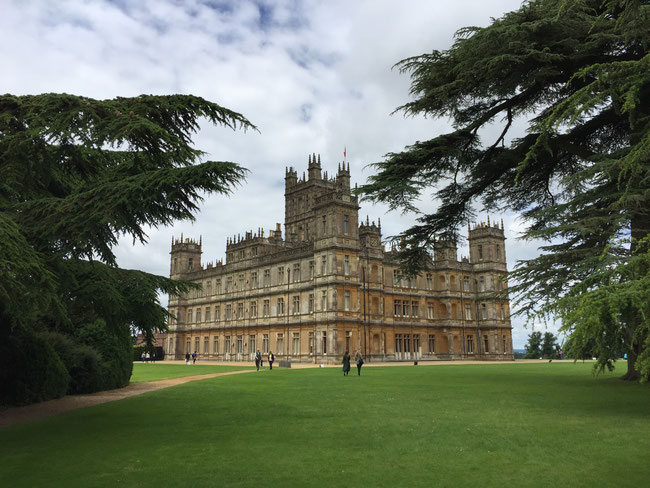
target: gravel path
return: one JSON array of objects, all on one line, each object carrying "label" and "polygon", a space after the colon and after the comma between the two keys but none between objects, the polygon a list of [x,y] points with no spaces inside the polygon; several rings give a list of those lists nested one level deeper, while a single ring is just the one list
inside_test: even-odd
[{"label": "gravel path", "polygon": [[255,370],[244,370],[227,372],[197,375],[157,381],[132,383],[123,388],[89,394],[75,395],[69,395],[61,398],[22,407],[13,407],[0,412],[0,427],[26,422],[49,417],[71,410],[110,402],[177,385],[192,381],[242,373],[249,373]]}]

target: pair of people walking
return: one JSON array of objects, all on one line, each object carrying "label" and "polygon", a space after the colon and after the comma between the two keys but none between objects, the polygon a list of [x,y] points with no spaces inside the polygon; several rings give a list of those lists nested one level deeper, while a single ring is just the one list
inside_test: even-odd
[{"label": "pair of people walking", "polygon": [[[255,355],[255,363],[257,371],[259,371],[260,367],[263,366],[263,358],[261,353],[259,349],[258,349]],[[270,350],[268,354],[269,369],[272,370],[273,363],[275,358],[272,352]]]},{"label": "pair of people walking", "polygon": [[[349,376],[351,358],[349,352],[345,351],[342,362],[343,364],[343,372],[344,376]],[[359,350],[358,352],[357,350],[354,360],[357,366],[358,372],[358,376],[360,376],[361,368],[364,363],[363,357]]]}]

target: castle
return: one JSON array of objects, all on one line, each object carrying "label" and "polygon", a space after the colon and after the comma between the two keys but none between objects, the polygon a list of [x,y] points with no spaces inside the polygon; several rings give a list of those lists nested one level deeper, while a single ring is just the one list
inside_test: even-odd
[{"label": "castle", "polygon": [[192,281],[203,286],[181,296],[169,296],[169,311],[173,314],[164,346],[167,359],[181,359],[189,352],[210,360],[249,361],[258,348],[265,356],[271,350],[278,359],[303,362],[339,363],[344,351],[360,351],[369,361],[399,361],[456,359],[513,360],[509,301],[496,298],[493,292],[505,286],[506,258],[503,225],[483,223],[468,228],[470,256],[459,261],[455,243],[438,242],[430,268],[413,278],[402,277],[393,253],[382,246],[381,222],[358,221],[358,199],[351,193],[349,164],[342,163],[333,178],[322,172],[320,158],[313,154],[308,161],[308,173],[300,178],[293,168],[286,168],[284,239],[280,223],[266,235],[262,228],[226,240],[226,263],[202,264],[202,240],[172,239],[170,275],[173,279]]}]

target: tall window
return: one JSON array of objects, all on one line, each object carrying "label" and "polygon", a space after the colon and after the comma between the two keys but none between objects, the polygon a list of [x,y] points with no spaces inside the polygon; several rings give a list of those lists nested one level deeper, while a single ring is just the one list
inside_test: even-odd
[{"label": "tall window", "polygon": [[209,352],[209,337],[205,336],[207,337],[204,337],[203,352],[204,354],[208,354]]},{"label": "tall window", "polygon": [[419,334],[414,334],[413,337],[413,352],[419,352],[420,344],[420,338]]},{"label": "tall window", "polygon": [[426,277],[426,289],[428,290],[432,290],[433,288],[433,279],[431,274],[427,274]]},{"label": "tall window", "polygon": [[402,335],[400,334],[396,334],[395,337],[395,352],[397,353],[401,353],[403,349],[402,348]]},{"label": "tall window", "polygon": [[468,336],[467,337],[467,351],[470,355],[471,354],[474,352],[474,344],[473,337],[474,336],[470,335]]},{"label": "tall window", "polygon": [[299,355],[300,353],[300,336],[298,332],[294,332],[292,335],[292,354],[295,355]]},{"label": "tall window", "polygon": [[249,305],[250,309],[249,316],[252,318],[256,318],[257,316],[257,301],[251,301]]},{"label": "tall window", "polygon": [[434,307],[433,303],[429,303],[431,302],[427,303],[427,318],[430,319],[434,319]]},{"label": "tall window", "polygon": [[215,283],[215,293],[217,294],[221,294],[222,290],[221,289],[221,279],[217,279]]},{"label": "tall window", "polygon": [[502,338],[503,345],[503,349],[504,355],[507,351],[507,340],[506,335],[503,335]]},{"label": "tall window", "polygon": [[237,304],[237,319],[243,319],[244,317],[244,306],[243,302],[241,302]]},{"label": "tall window", "polygon": [[326,273],[326,267],[327,269],[326,262],[327,264],[326,256],[322,256],[321,261],[321,275],[325,275]]},{"label": "tall window", "polygon": [[401,314],[401,300],[394,300],[394,316],[400,316]]},{"label": "tall window", "polygon": [[314,273],[315,263],[314,261],[310,261],[309,264],[309,278],[310,280],[314,278]]},{"label": "tall window", "polygon": [[418,317],[419,315],[419,303],[416,301],[412,301],[411,304],[411,316],[414,317]]},{"label": "tall window", "polygon": [[471,320],[471,305],[469,304],[465,304],[465,319],[467,320]]},{"label": "tall window", "polygon": [[314,332],[309,332],[309,338],[308,336],[309,344],[309,354],[313,354],[314,350]]},{"label": "tall window", "polygon": [[271,284],[271,271],[270,269],[266,269],[263,273],[263,286],[265,287],[269,287]]},{"label": "tall window", "polygon": [[259,286],[258,279],[258,272],[256,271],[252,272],[251,273],[251,288],[256,288]]},{"label": "tall window", "polygon": [[283,298],[278,298],[277,301],[277,314],[275,315],[279,316],[284,315],[284,302]]},{"label": "tall window", "polygon": [[322,354],[327,354],[327,335],[326,331],[323,331],[322,334]]},{"label": "tall window", "polygon": [[219,352],[219,338],[215,336],[213,339],[213,353],[216,354]]},{"label": "tall window", "polygon": [[293,281],[295,282],[299,282],[301,279],[301,268],[300,264],[294,264],[293,269]]},{"label": "tall window", "polygon": [[345,310],[348,311],[350,310],[350,293],[349,291],[345,291],[344,296],[344,302]]},{"label": "tall window", "polygon": [[500,250],[500,246],[498,243],[496,246],[496,258],[497,260],[500,259],[501,252]]},{"label": "tall window", "polygon": [[225,344],[224,353],[229,354],[231,353],[231,337],[229,336],[225,336]]},{"label": "tall window", "polygon": [[327,293],[326,291],[322,291],[321,298],[321,309],[322,311],[326,311],[327,309]]},{"label": "tall window", "polygon": [[237,353],[241,354],[242,352],[243,354],[243,338],[240,334],[238,337],[237,335]]},{"label": "tall window", "polygon": [[206,307],[205,310],[205,320],[206,322],[210,322],[211,320],[211,311],[209,307]]},{"label": "tall window", "polygon": [[266,299],[263,302],[263,317],[269,317],[270,313],[270,300]]},{"label": "tall window", "polygon": [[430,333],[428,337],[429,353],[435,353],[435,335],[431,334]]},{"label": "tall window", "polygon": [[192,270],[193,268],[193,258],[189,258],[188,261],[188,270]]},{"label": "tall window", "polygon": [[284,283],[284,268],[285,267],[281,266],[277,268],[278,284],[280,284]]},{"label": "tall window", "polygon": [[470,291],[470,282],[469,277],[465,276],[464,278],[463,276],[463,291],[468,292]]},{"label": "tall window", "polygon": [[284,353],[284,334],[282,333],[278,333],[276,339],[276,349],[277,353],[281,354]]},{"label": "tall window", "polygon": [[201,310],[197,308],[196,313],[196,321],[197,323],[201,322]]},{"label": "tall window", "polygon": [[314,294],[312,293],[313,294],[309,294],[308,305],[308,313],[313,313],[314,309]]},{"label": "tall window", "polygon": [[233,290],[233,277],[227,277],[226,282],[226,292],[229,292]]},{"label": "tall window", "polygon": [[485,303],[481,304],[481,318],[482,320],[486,320],[487,318],[487,307]]},{"label": "tall window", "polygon": [[345,336],[346,344],[346,351],[350,351],[351,340],[352,332],[350,331],[346,331],[346,338]]},{"label": "tall window", "polygon": [[350,273],[350,268],[349,257],[350,256],[346,255],[344,257],[344,275],[348,276]]},{"label": "tall window", "polygon": [[343,232],[346,236],[349,232],[349,216],[345,215],[344,214],[343,227]]},{"label": "tall window", "polygon": [[406,317],[408,317],[410,314],[410,303],[408,300],[404,300],[402,309],[403,309],[402,315]]},{"label": "tall window", "polygon": [[211,296],[212,294],[212,281],[210,280],[206,282],[206,292],[208,296]]},{"label": "tall window", "polygon": [[323,235],[326,235],[327,231],[327,221],[326,216],[322,216],[322,231]]},{"label": "tall window", "polygon": [[227,304],[226,306],[225,317],[226,320],[231,320],[232,318],[232,306],[231,304]]},{"label": "tall window", "polygon": [[263,334],[262,351],[264,353],[268,353],[269,351],[269,335],[267,334]]},{"label": "tall window", "polygon": [[300,313],[300,297],[301,296],[297,295],[292,297],[292,314],[296,315]]},{"label": "tall window", "polygon": [[215,314],[215,321],[217,321],[217,322],[221,320],[221,311],[220,306],[215,306],[214,312]]},{"label": "tall window", "polygon": [[404,334],[404,352],[411,352],[410,345],[411,347],[410,338],[410,334]]},{"label": "tall window", "polygon": [[484,335],[483,337],[484,341],[484,351],[485,353],[489,353],[489,339],[488,335]]},{"label": "tall window", "polygon": [[254,335],[250,335],[249,338],[249,352],[253,353],[256,352],[256,336]]},{"label": "tall window", "polygon": [[482,245],[478,245],[478,250],[479,260],[483,260],[483,247]]},{"label": "tall window", "polygon": [[198,353],[200,352],[199,345],[200,345],[200,341],[199,337],[196,337],[194,343],[194,351]]},{"label": "tall window", "polygon": [[479,290],[480,292],[484,292],[485,290],[485,282],[484,277],[481,277],[479,280]]}]

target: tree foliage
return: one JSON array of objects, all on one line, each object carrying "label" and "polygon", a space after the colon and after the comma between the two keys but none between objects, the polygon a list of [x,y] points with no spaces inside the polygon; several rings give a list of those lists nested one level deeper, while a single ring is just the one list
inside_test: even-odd
[{"label": "tree foliage", "polygon": [[534,331],[529,334],[528,341],[525,347],[526,352],[523,358],[530,359],[538,359],[542,357],[542,335],[540,331]]},{"label": "tree foliage", "polygon": [[[255,128],[244,116],[193,95],[145,96],[99,100],[64,94],[45,94],[33,96],[0,95],[0,280],[0,336],[7,337],[24,330],[61,332],[98,351],[106,364],[122,354],[130,325],[137,328],[150,340],[155,330],[166,330],[167,311],[158,303],[157,291],[174,294],[187,291],[190,285],[140,271],[122,269],[117,266],[113,249],[120,236],[128,235],[143,243],[147,241],[146,228],[169,224],[179,219],[192,219],[205,193],[228,193],[245,178],[246,170],[232,162],[204,161],[205,154],[192,146],[192,135],[198,130],[201,119],[233,129]],[[129,343],[125,352],[130,365],[131,353]],[[119,376],[128,379],[130,369]]]},{"label": "tree foliage", "polygon": [[[417,224],[396,237],[402,244],[400,254],[408,269],[416,269],[436,238],[458,238],[457,229],[473,217],[476,205],[492,211],[508,210],[521,213],[527,225],[523,238],[545,240],[539,257],[518,263],[510,278],[517,284],[511,288],[522,313],[559,316],[564,331],[575,337],[574,346],[599,341],[598,368],[611,367],[621,341],[628,351],[628,378],[648,377],[650,367],[650,167],[650,2],[643,0],[531,0],[484,28],[468,27],[460,30],[450,50],[433,52],[402,60],[396,67],[411,75],[413,100],[398,108],[407,115],[451,118],[454,130],[425,141],[417,141],[402,152],[387,154],[384,160],[374,165],[378,172],[359,190],[367,200],[388,203],[392,209],[417,210],[417,199],[432,188],[440,204],[433,214],[421,214]],[[526,124],[526,134],[513,134],[514,128]]]}]

